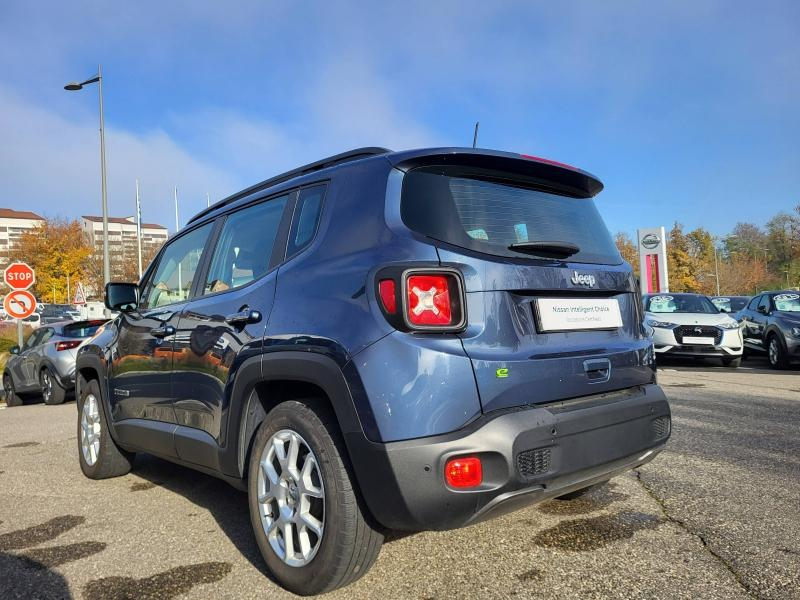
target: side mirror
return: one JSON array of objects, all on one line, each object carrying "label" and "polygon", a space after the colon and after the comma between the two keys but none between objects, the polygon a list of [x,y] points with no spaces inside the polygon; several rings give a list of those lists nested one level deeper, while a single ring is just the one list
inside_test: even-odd
[{"label": "side mirror", "polygon": [[127,283],[111,282],[105,285],[105,306],[109,309],[115,311],[130,311],[135,310],[138,305],[138,288],[137,284]]},{"label": "side mirror", "polygon": [[760,314],[766,315],[768,314],[768,310],[766,307],[762,306],[758,306],[757,308],[757,312],[762,313]]},{"label": "side mirror", "polygon": [[17,345],[13,345],[9,350],[10,354],[14,355],[18,355],[20,352],[20,347]]}]

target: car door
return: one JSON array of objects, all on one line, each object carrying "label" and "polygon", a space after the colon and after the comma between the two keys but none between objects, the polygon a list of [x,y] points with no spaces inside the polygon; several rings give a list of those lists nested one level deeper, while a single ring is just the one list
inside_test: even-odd
[{"label": "car door", "polygon": [[757,296],[752,298],[745,308],[741,312],[739,315],[739,320],[742,326],[743,339],[745,344],[757,345],[758,341],[754,339],[754,325],[753,321],[754,317],[757,313],[757,308],[761,298],[761,296]]},{"label": "car door", "polygon": [[755,311],[752,312],[750,319],[750,343],[762,349],[766,349],[764,338],[771,304],[769,295],[763,294],[760,298]]},{"label": "car door", "polygon": [[180,234],[167,243],[142,283],[137,310],[121,312],[114,323],[117,335],[112,351],[109,373],[109,400],[113,420],[140,419],[175,422],[170,384],[174,345],[174,334],[178,326],[179,316],[192,294],[196,282],[195,278],[213,229],[213,223],[207,223]]},{"label": "car door", "polygon": [[192,448],[195,439],[202,438],[206,445],[224,445],[224,421],[226,392],[231,383],[231,374],[236,364],[260,353],[266,323],[271,310],[276,286],[277,267],[282,261],[294,192],[263,200],[228,214],[224,219],[198,295],[183,310],[175,340],[174,362],[172,385],[177,424],[208,434],[193,433],[188,440],[176,434],[176,446],[179,457],[192,462],[199,462]]},{"label": "car door", "polygon": [[34,330],[26,340],[12,368],[13,376],[17,390],[28,390],[38,383],[33,380],[31,355],[44,331],[44,328]]},{"label": "car door", "polygon": [[35,341],[35,345],[26,353],[26,370],[30,379],[29,383],[31,387],[39,387],[39,373],[41,369],[44,351],[48,342],[53,336],[55,332],[54,327],[40,327],[38,336]]}]

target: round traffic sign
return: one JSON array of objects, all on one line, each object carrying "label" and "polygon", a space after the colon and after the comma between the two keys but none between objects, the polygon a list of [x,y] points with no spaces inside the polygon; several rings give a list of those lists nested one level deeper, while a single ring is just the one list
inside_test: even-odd
[{"label": "round traffic sign", "polygon": [[17,319],[24,319],[30,316],[35,312],[37,303],[35,298],[30,292],[23,290],[14,290],[4,297],[3,306],[7,314],[11,317]]},{"label": "round traffic sign", "polygon": [[26,290],[32,286],[35,282],[35,272],[27,263],[17,262],[9,265],[4,272],[4,282],[13,289],[18,290]]}]

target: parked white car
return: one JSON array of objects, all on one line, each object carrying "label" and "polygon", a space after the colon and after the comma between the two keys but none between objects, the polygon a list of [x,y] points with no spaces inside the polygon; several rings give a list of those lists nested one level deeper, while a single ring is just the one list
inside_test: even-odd
[{"label": "parked white car", "polygon": [[738,367],[741,362],[743,347],[742,335],[739,323],[727,314],[723,313],[705,295],[682,293],[663,293],[644,296],[645,320],[646,325],[653,329],[653,339],[656,355],[690,356],[697,358],[720,358],[724,366]]}]

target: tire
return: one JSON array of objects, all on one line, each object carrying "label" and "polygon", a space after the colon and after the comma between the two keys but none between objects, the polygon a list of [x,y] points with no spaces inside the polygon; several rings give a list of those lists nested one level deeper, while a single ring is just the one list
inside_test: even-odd
[{"label": "tire", "polygon": [[741,364],[742,358],[741,356],[737,357],[726,357],[722,358],[722,362],[723,366],[728,367],[735,368],[739,368]]},{"label": "tire", "polygon": [[[383,540],[383,535],[365,508],[348,470],[346,451],[335,419],[326,408],[324,402],[316,399],[282,402],[269,413],[255,436],[248,472],[248,489],[251,523],[259,548],[267,566],[278,583],[290,591],[300,595],[312,595],[330,591],[350,584],[368,571],[378,556]],[[294,473],[302,473],[300,478],[286,477],[294,445]],[[287,528],[292,541],[291,552],[286,552],[285,535]],[[321,531],[321,536],[317,536],[308,521]],[[291,515],[291,522],[284,521],[287,510]]]},{"label": "tire", "polygon": [[775,369],[786,369],[789,365],[787,354],[781,341],[774,333],[768,337],[767,344],[767,355],[771,367]]},{"label": "tire", "polygon": [[3,387],[5,395],[5,400],[8,407],[15,407],[23,405],[23,399],[16,392],[12,377],[7,372],[3,377]]},{"label": "tire", "polygon": [[91,380],[81,387],[81,392],[78,401],[77,442],[80,467],[85,476],[91,479],[104,479],[123,475],[129,472],[135,455],[119,448],[110,436],[99,386],[97,380]]},{"label": "tire", "polygon": [[40,373],[40,384],[42,396],[45,404],[50,405],[55,405],[62,404],[66,396],[66,390],[60,385],[49,367],[44,367]]}]

